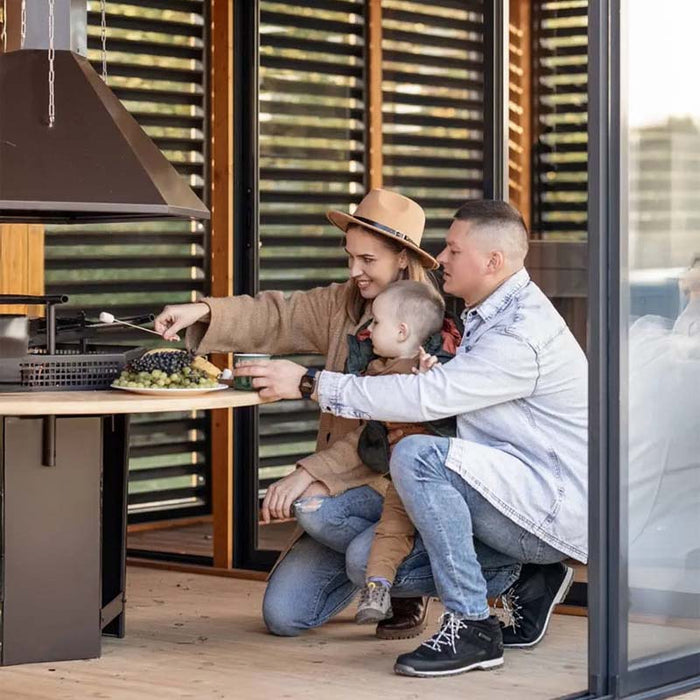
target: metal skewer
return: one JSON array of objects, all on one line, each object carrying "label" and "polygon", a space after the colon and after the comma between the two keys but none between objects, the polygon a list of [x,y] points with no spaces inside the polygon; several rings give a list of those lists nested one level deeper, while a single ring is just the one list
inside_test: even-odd
[{"label": "metal skewer", "polygon": [[[99,320],[104,323],[109,324],[117,323],[123,325],[139,330],[153,334],[154,334],[162,338],[161,334],[154,330],[149,329],[117,319],[111,314],[107,312],[101,312],[99,316]],[[175,336],[175,340],[180,340],[179,336]]]}]

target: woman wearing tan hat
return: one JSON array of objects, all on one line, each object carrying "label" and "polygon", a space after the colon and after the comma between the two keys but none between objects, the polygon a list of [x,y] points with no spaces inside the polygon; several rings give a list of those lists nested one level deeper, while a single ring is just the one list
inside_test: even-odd
[{"label": "woman wearing tan hat", "polygon": [[[155,321],[156,330],[169,341],[182,329],[187,329],[186,344],[201,355],[213,352],[257,352],[275,354],[324,354],[326,370],[345,371],[348,358],[348,340],[369,323],[372,300],[391,283],[403,278],[431,283],[428,272],[439,267],[435,259],[420,248],[425,222],[424,211],[415,201],[388,190],[373,189],[363,199],[353,214],[330,210],[327,218],[344,233],[350,280],[341,284],[333,284],[286,296],[281,292],[267,291],[254,297],[205,298],[194,304],[166,306]],[[323,526],[314,528],[314,537],[298,532],[272,572],[265,597],[263,614],[271,632],[291,636],[323,623],[348,604],[357,590],[345,575],[344,552],[351,540],[379,520],[387,481],[362,463],[352,447],[341,442],[336,450],[327,449],[358,426],[358,421],[321,414],[317,439],[317,453],[298,462],[296,470],[269,487],[260,512],[264,521],[291,516],[294,502],[306,498],[296,515],[302,520],[313,512]],[[395,602],[394,617],[379,624],[378,635],[387,638],[407,638],[421,633],[425,623],[425,605],[420,597]]]}]

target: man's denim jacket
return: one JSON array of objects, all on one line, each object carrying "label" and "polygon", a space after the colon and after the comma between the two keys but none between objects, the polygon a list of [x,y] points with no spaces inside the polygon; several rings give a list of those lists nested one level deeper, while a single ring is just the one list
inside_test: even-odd
[{"label": "man's denim jacket", "polygon": [[323,371],[318,378],[318,398],[323,410],[343,417],[402,422],[432,421],[457,415],[457,437],[451,440],[446,466],[459,474],[505,515],[560,551],[585,563],[587,555],[587,362],[584,353],[551,303],[523,268],[507,280],[479,306],[464,312],[465,327],[462,342],[454,359],[423,374],[359,377]]}]

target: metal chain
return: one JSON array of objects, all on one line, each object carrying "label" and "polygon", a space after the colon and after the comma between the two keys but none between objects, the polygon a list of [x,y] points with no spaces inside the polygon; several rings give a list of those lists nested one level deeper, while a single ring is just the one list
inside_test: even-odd
[{"label": "metal chain", "polygon": [[55,120],[55,77],[54,62],[55,58],[54,39],[54,26],[55,22],[54,11],[54,0],[49,0],[49,48],[48,52],[49,70],[48,74],[49,80],[49,104],[48,109],[49,127],[53,127]]},{"label": "metal chain", "polygon": [[107,50],[106,46],[107,36],[106,13],[106,0],[101,0],[101,33],[102,55],[102,78],[105,83],[107,83]]},{"label": "metal chain", "polygon": [[6,52],[7,40],[6,23],[7,25],[7,0],[3,0],[3,16],[2,29],[2,33],[1,37],[3,46],[3,52]]},{"label": "metal chain", "polygon": [[25,41],[26,35],[26,0],[22,0],[21,7],[21,48],[24,48]]}]

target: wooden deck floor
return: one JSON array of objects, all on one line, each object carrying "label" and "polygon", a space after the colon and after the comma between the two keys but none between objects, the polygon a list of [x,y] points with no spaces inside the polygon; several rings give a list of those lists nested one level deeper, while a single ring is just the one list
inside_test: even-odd
[{"label": "wooden deck floor", "polygon": [[[368,630],[351,622],[351,609],[325,627],[295,639],[276,638],[266,633],[259,614],[264,583],[130,567],[128,573],[128,596],[127,637],[121,640],[105,639],[102,658],[86,661],[29,665],[0,669],[0,696],[5,700],[78,700],[84,698],[113,698],[119,700],[151,700],[155,698],[295,699],[348,698],[358,699],[462,698],[552,698],[584,689],[586,681],[586,619],[581,617],[555,616],[546,640],[533,651],[508,651],[503,669],[435,680],[399,678],[390,671],[396,655],[415,647],[416,641],[379,641]],[[440,611],[435,604],[432,611],[433,624]]]},{"label": "wooden deck floor", "polygon": [[[211,522],[199,522],[192,524],[182,525],[159,529],[130,531],[128,537],[128,547],[132,550],[143,550],[159,552],[205,556],[213,557],[213,527]],[[286,546],[295,528],[295,523],[290,521],[272,523],[260,526],[258,535],[261,549],[280,550]]]},{"label": "wooden deck floor", "polygon": [[[388,642],[375,639],[368,628],[356,626],[351,620],[352,608],[321,629],[293,639],[276,638],[266,633],[259,613],[265,583],[132,567],[128,570],[127,637],[121,640],[105,638],[101,659],[0,668],[0,699],[5,700],[79,700],[90,698],[122,700],[146,700],[171,698],[252,700],[283,699],[419,700],[507,699],[530,700],[560,697],[584,689],[586,682],[586,618],[555,614],[545,640],[534,650],[506,650],[504,667],[492,672],[475,672],[445,679],[413,679],[394,676],[391,670],[395,656],[416,646],[416,640]],[[672,632],[677,642],[677,630],[649,624],[639,626],[639,636],[651,640]],[[430,630],[434,630],[440,608],[433,604]],[[683,696],[700,700],[700,690]]]}]

